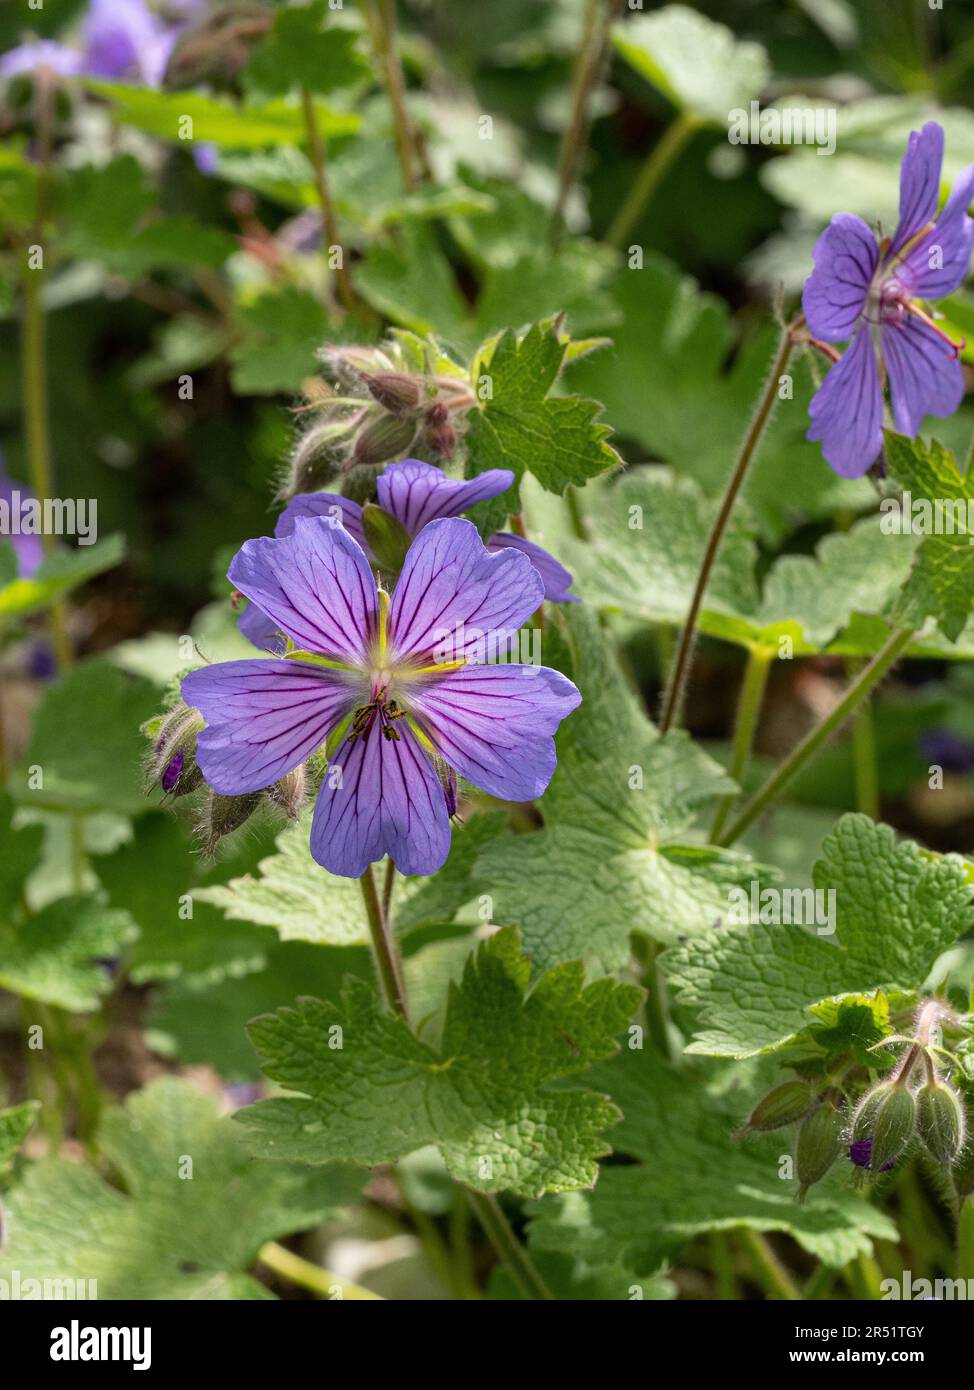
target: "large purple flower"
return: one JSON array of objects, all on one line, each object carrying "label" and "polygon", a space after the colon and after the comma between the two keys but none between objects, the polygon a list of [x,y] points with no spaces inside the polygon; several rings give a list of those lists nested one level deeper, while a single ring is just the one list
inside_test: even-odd
[{"label": "large purple flower", "polygon": [[[0,77],[11,77],[45,67],[62,76],[84,75],[131,80],[156,88],[161,84],[168,58],[183,25],[170,25],[143,0],[90,0],[82,30],[80,49],[49,40],[27,42],[11,50],[0,59]],[[186,18],[200,8],[197,0],[181,5]]]},{"label": "large purple flower", "polygon": [[893,237],[879,242],[862,219],[850,213],[838,213],[815,245],[814,270],[804,285],[803,308],[810,335],[826,345],[852,339],[849,347],[828,372],[811,405],[809,439],[822,441],[824,457],[836,473],[853,479],[865,473],[881,452],[883,415],[882,371],[889,379],[895,426],[902,433],[914,437],[925,415],[948,416],[958,408],[964,391],[958,348],[920,305],[955,291],[967,274],[974,242],[974,223],[966,211],[974,193],[974,165],[967,166],[956,179],[948,201],[936,221],[944,143],[943,127],[932,121],[911,136],[901,167],[899,221]]},{"label": "large purple flower", "polygon": [[[514,473],[505,469],[488,470],[468,481],[454,481],[435,466],[413,459],[387,466],[377,480],[378,504],[403,527],[410,537],[416,537],[429,522],[439,518],[456,517],[476,503],[500,495],[514,483]],[[275,527],[275,537],[290,535],[297,520],[303,517],[326,517],[332,524],[341,526],[369,553],[363,525],[361,505],[338,494],[316,493],[296,496],[283,511]],[[525,555],[540,575],[544,586],[544,598],[554,602],[579,601],[569,590],[572,580],[570,572],[542,548],[515,534],[497,531],[485,543],[491,553],[514,549]],[[239,621],[240,630],[256,647],[274,651],[283,651],[282,639],[274,624],[253,603]]]},{"label": "large purple flower", "polygon": [[554,731],[582,697],[568,678],[546,667],[480,664],[485,635],[512,636],[542,602],[542,580],[526,556],[512,549],[489,554],[472,523],[462,519],[433,519],[411,545],[392,597],[379,591],[364,550],[346,529],[320,517],[296,517],[288,535],[247,541],[232,563],[227,576],[292,644],[287,656],[218,663],[192,672],[182,682],[183,698],[208,721],[198,740],[197,759],[207,782],[222,795],[242,795],[271,785],[327,742],[329,735],[349,721],[322,781],[311,828],[311,851],[316,861],[335,874],[359,877],[370,863],[388,854],[404,874],[430,874],[443,864],[449,850],[455,771],[495,797],[523,801],[543,793],[555,768]]}]

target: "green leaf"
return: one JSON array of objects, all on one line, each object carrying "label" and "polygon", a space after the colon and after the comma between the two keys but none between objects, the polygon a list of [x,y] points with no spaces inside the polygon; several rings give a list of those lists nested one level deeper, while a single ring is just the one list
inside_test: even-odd
[{"label": "green leaf", "polygon": [[23,803],[81,811],[112,810],[127,814],[141,814],[146,808],[141,772],[145,744],[139,732],[140,725],[158,711],[159,690],[148,681],[130,678],[107,662],[94,659],[70,670],[55,684],[48,687],[35,719],[33,735],[26,759],[29,768],[39,769],[43,784],[37,785],[37,774],[18,796]]},{"label": "green leaf", "polygon": [[102,962],[117,956],[121,947],[137,935],[137,928],[127,913],[109,910],[93,897],[60,898],[33,915],[25,914],[13,905],[5,905],[0,916],[0,986],[29,999],[39,1000],[78,1012],[94,1010],[113,983]]},{"label": "green leaf", "polygon": [[93,1167],[62,1159],[49,1159],[33,1165],[8,1199],[8,1239],[0,1255],[0,1275],[8,1280],[17,1269],[22,1287],[25,1279],[95,1281],[89,1295],[104,1300],[265,1299],[273,1296],[249,1272],[264,1242],[312,1227],[358,1193],[361,1178],[347,1168],[319,1169],[261,1162],[248,1152],[232,1119],[219,1116],[214,1101],[181,1080],[168,1078],[154,1082],[104,1117],[99,1136],[99,1150],[121,1178],[121,1189],[105,1181]]},{"label": "green leaf", "polygon": [[93,545],[55,551],[45,559],[31,578],[17,578],[0,589],[0,619],[25,616],[48,607],[54,601],[90,579],[120,564],[125,556],[125,541],[122,535],[113,535]]},{"label": "green leaf", "polygon": [[619,54],[642,76],[682,110],[702,121],[724,126],[731,110],[744,107],[763,90],[770,77],[770,66],[765,49],[757,43],[737,40],[731,30],[682,5],[671,5],[652,15],[638,15],[612,27],[612,40]]},{"label": "green leaf", "polygon": [[359,881],[330,874],[312,859],[309,848],[310,810],[297,823],[286,828],[278,838],[276,853],[258,863],[259,877],[249,874],[226,883],[193,890],[193,900],[222,910],[229,919],[275,928],[282,941],[302,941],[337,946],[367,945],[370,940]]},{"label": "green leaf", "polygon": [[282,96],[298,86],[321,95],[355,84],[370,73],[368,63],[357,47],[358,36],[354,30],[333,25],[323,26],[327,13],[325,0],[312,0],[311,4],[280,9],[275,15],[271,30],[259,45],[254,48],[244,73],[245,82],[249,90],[259,95]]},{"label": "green leaf", "polygon": [[238,310],[237,316],[245,334],[244,340],[231,352],[233,388],[239,394],[263,394],[285,391],[294,393],[299,391],[302,381],[314,374],[316,369],[316,351],[327,338],[328,322],[324,308],[314,295],[295,286],[288,286],[280,291],[268,291]]},{"label": "green leaf", "polygon": [[740,1085],[729,1092],[723,1075],[712,1084],[700,1067],[671,1067],[656,1056],[633,1051],[594,1072],[597,1084],[608,1087],[625,1114],[612,1139],[619,1151],[638,1161],[628,1166],[614,1165],[604,1168],[593,1194],[575,1194],[543,1206],[531,1226],[531,1247],[567,1253],[594,1264],[617,1260],[638,1268],[651,1268],[664,1258],[675,1257],[697,1234],[742,1227],[790,1235],[806,1251],[834,1268],[872,1250],[871,1238],[897,1240],[895,1224],[836,1176],[817,1187],[804,1206],[795,1201],[793,1187],[779,1177],[782,1137],[777,1133],[734,1144],[730,1135],[749,1107]]},{"label": "green leaf", "polygon": [[546,828],[534,833],[504,836],[492,841],[477,862],[477,872],[493,899],[494,921],[520,926],[526,950],[539,969],[582,955],[608,973],[623,967],[629,956],[629,936],[634,931],[670,943],[680,934],[708,931],[725,906],[728,887],[755,878],[758,868],[746,857],[693,842],[690,828],[698,813],[735,787],[720,767],[682,732],[659,737],[626,687],[592,616],[580,605],[564,617],[572,652],[571,673],[584,699],[557,735],[558,766],[541,806]]},{"label": "green leaf", "polygon": [[139,936],[127,955],[130,975],[134,984],[188,975],[207,983],[262,968],[272,936],[251,926],[227,923],[223,915],[205,901],[207,890],[191,885],[198,858],[175,816],[166,812],[143,816],[133,827],[131,839],[110,854],[92,856],[92,865],[113,906],[130,914],[139,927]]},{"label": "green leaf", "polygon": [[[301,106],[283,99],[257,104],[236,105],[230,101],[194,92],[167,92],[86,78],[85,84],[90,90],[110,101],[115,118],[155,136],[191,145],[193,141],[208,142],[234,149],[257,148],[277,144],[302,143],[307,136]],[[319,128],[325,139],[354,133],[359,128],[360,118],[354,114],[336,112],[320,100],[315,105]]]},{"label": "green leaf", "polygon": [[0,1170],[14,1157],[33,1127],[40,1105],[38,1101],[31,1100],[13,1107],[0,1109]]},{"label": "green leaf", "polygon": [[[736,329],[725,302],[701,289],[664,258],[647,254],[643,268],[622,270],[610,288],[621,321],[611,327],[613,350],[591,355],[573,367],[568,377],[574,388],[601,400],[619,436],[639,443],[650,458],[661,460],[698,481],[709,496],[721,495],[769,370],[778,333],[770,326],[743,337]],[[794,398],[779,401],[756,458],[752,461],[743,492],[768,539],[775,541],[809,519],[829,518],[840,509],[860,510],[874,500],[869,482],[841,480],[824,464],[819,445],[807,442],[808,406],[815,387],[807,359],[797,358],[789,366]]]},{"label": "green leaf", "polygon": [[[936,618],[949,640],[958,639],[974,608],[974,479],[960,473],[955,457],[934,439],[929,444],[886,431],[886,456],[890,473],[912,499],[910,515],[902,520],[925,528],[914,566],[894,612],[894,622],[918,628],[929,615]],[[935,526],[944,534],[930,533]],[[927,503],[926,515],[922,515],[923,503]]]},{"label": "green leaf", "polygon": [[347,982],[340,1007],[309,998],[252,1023],[250,1032],[270,1079],[301,1096],[263,1101],[240,1113],[259,1153],[320,1163],[339,1158],[367,1164],[392,1161],[427,1144],[437,1144],[452,1175],[483,1191],[509,1190],[529,1196],[590,1185],[596,1177],[596,1159],[607,1149],[599,1134],[617,1118],[615,1108],[594,1092],[552,1088],[553,1081],[576,1075],[616,1050],[615,1039],[639,1003],[640,991],[604,980],[584,988],[582,964],[573,962],[546,974],[529,994],[530,963],[520,952],[517,933],[508,929],[487,940],[467,963],[460,985],[451,987],[442,1039],[437,1049],[414,1036],[402,1019],[384,1012],[373,989],[359,980]]},{"label": "green leaf", "polygon": [[742,1058],[776,1050],[813,1024],[812,1006],[827,998],[891,988],[919,989],[939,954],[971,928],[974,918],[963,862],[956,856],[933,857],[910,842],[899,842],[892,830],[861,815],[845,815],[824,842],[822,859],[814,867],[814,886],[820,891],[834,890],[836,933],[832,937],[795,925],[726,924],[667,952],[662,962],[682,1004],[698,1016],[703,1028],[695,1033],[689,1051]]},{"label": "green leaf", "polygon": [[[608,441],[611,427],[596,420],[603,410],[598,402],[577,397],[553,398],[549,395],[564,361],[566,345],[552,323],[535,323],[521,338],[511,329],[502,334],[488,355],[481,351],[476,370],[479,378],[489,377],[492,395],[468,416],[466,437],[468,478],[492,468],[510,468],[515,474],[515,489],[525,471],[530,471],[547,491],[561,494],[570,483],[580,486],[621,461]],[[519,506],[509,492],[487,505],[481,504],[474,515],[484,528],[500,523]]]}]

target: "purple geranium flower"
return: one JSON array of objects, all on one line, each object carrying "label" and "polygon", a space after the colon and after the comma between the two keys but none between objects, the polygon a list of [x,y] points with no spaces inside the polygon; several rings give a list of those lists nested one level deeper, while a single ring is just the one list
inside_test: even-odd
[{"label": "purple geranium flower", "polygon": [[862,219],[850,213],[836,214],[814,248],[815,268],[803,287],[803,309],[810,334],[820,345],[852,341],[828,372],[811,404],[809,440],[821,440],[826,461],[841,476],[855,478],[865,473],[881,452],[883,415],[882,371],[889,379],[895,428],[913,438],[925,415],[948,416],[957,409],[964,391],[958,349],[920,304],[955,291],[967,274],[974,240],[974,223],[966,211],[974,193],[974,165],[967,166],[956,179],[948,201],[936,221],[944,143],[943,127],[931,121],[912,135],[900,169],[900,218],[894,235],[879,242]]},{"label": "purple geranium flower", "polygon": [[[478,502],[498,496],[514,483],[514,473],[505,469],[488,470],[468,481],[453,481],[441,469],[414,459],[387,466],[377,480],[378,504],[399,522],[411,537],[416,537],[428,523],[439,518],[456,517]],[[299,517],[326,517],[332,524],[342,526],[368,554],[360,504],[338,494],[316,493],[296,496],[280,515],[274,531],[278,538],[291,534]],[[569,591],[573,576],[544,549],[515,534],[497,531],[485,544],[491,553],[515,549],[526,556],[542,578],[545,599],[557,602],[579,602]],[[258,648],[281,652],[284,646],[274,623],[252,604],[239,620],[240,631]]]},{"label": "purple geranium flower", "polygon": [[27,489],[11,481],[5,472],[3,458],[0,454],[0,518],[5,512],[10,518],[9,533],[5,526],[0,525],[0,543],[8,542],[12,545],[17,562],[18,578],[31,579],[41,565],[44,555],[42,539],[37,534],[19,534],[15,528],[11,514],[15,510],[19,513],[24,501],[33,498],[33,494]]},{"label": "purple geranium flower", "polygon": [[[161,84],[169,56],[184,24],[171,25],[152,10],[145,0],[90,0],[81,35],[81,47],[77,48],[49,40],[31,41],[11,50],[0,59],[0,77],[11,77],[45,67],[62,76],[85,75],[128,80],[155,87]],[[191,0],[181,6],[188,19],[199,7],[198,0]]]},{"label": "purple geranium flower", "polygon": [[[865,1169],[871,1169],[871,1160],[873,1144],[873,1137],[869,1136],[849,1143],[849,1158],[855,1166]],[[891,1170],[895,1165],[895,1161],[883,1165],[879,1171],[885,1172]]]},{"label": "purple geranium flower", "polygon": [[497,798],[528,801],[545,791],[556,763],[552,734],[581,698],[571,681],[545,667],[478,664],[485,634],[514,634],[542,602],[543,582],[526,555],[511,549],[489,554],[472,523],[459,518],[432,520],[411,545],[392,597],[379,592],[365,552],[349,531],[320,517],[296,517],[288,535],[247,541],[232,563],[227,576],[295,645],[286,658],[259,658],[212,665],[190,673],[182,683],[183,698],[208,721],[197,745],[197,760],[208,783],[220,794],[241,795],[268,787],[314,753],[343,722],[351,718],[319,791],[311,832],[311,853],[327,871],[359,877],[370,863],[388,854],[404,874],[431,874],[449,854],[454,771]]}]

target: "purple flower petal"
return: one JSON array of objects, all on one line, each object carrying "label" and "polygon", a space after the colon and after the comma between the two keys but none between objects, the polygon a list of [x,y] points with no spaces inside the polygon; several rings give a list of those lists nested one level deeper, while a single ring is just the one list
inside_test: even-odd
[{"label": "purple flower petal", "polygon": [[487,635],[514,634],[540,604],[545,590],[540,575],[523,553],[506,548],[494,556],[487,551],[473,523],[452,517],[430,522],[411,545],[391,602],[389,625],[394,660],[431,653],[436,648],[449,655],[437,659],[452,659],[471,654]]},{"label": "purple flower petal", "polygon": [[293,533],[297,520],[323,517],[333,526],[342,526],[367,554],[367,548],[362,521],[362,508],[360,504],[339,494],[323,493],[299,494],[290,501],[278,519],[275,529],[275,536],[279,538]]},{"label": "purple flower petal", "polygon": [[822,440],[824,458],[841,477],[858,478],[865,473],[878,456],[882,445],[882,399],[875,353],[868,324],[860,327],[851,344],[838,362],[830,368],[822,385],[811,402],[809,412],[812,425],[807,434],[808,440]]},{"label": "purple flower petal", "polygon": [[286,640],[275,623],[254,603],[248,602],[247,608],[238,619],[237,625],[239,632],[259,650],[267,651],[279,656],[283,656],[287,648]]},{"label": "purple flower petal", "polygon": [[949,416],[958,408],[964,393],[962,368],[953,347],[930,326],[911,314],[905,314],[898,322],[884,325],[881,330],[882,351],[888,372],[896,429],[912,438],[916,435],[926,415]]},{"label": "purple flower petal", "polygon": [[399,521],[412,536],[416,536],[430,521],[438,518],[455,517],[476,503],[494,497],[507,490],[514,482],[514,472],[504,469],[487,470],[469,481],[453,481],[441,469],[417,460],[408,460],[387,466],[377,481],[378,503]]},{"label": "purple flower petal", "polygon": [[10,50],[0,58],[0,77],[8,78],[34,71],[44,66],[63,77],[78,74],[82,68],[82,55],[64,45],[52,40],[42,40],[23,44]]},{"label": "purple flower petal", "polygon": [[[397,722],[398,739],[385,739],[375,725],[368,737],[344,742],[329,765],[316,802],[311,832],[311,851],[314,859],[332,874],[358,878],[370,864],[388,854],[402,874],[432,874],[444,863],[450,849],[450,824],[444,790],[430,760],[405,720]],[[340,785],[334,785],[336,770],[341,769]]]},{"label": "purple flower petal", "polygon": [[[18,577],[24,579],[32,578],[39,568],[44,558],[43,542],[38,534],[16,534],[11,524],[10,534],[6,534],[0,527],[0,543],[9,542],[12,546],[16,557]],[[26,500],[33,499],[33,494],[26,488],[12,482],[6,474],[2,455],[0,455],[0,498],[12,512]]]},{"label": "purple flower petal", "polygon": [[199,734],[196,757],[206,781],[218,794],[237,795],[264,789],[288,773],[325,742],[331,730],[363,697],[367,687],[362,678],[297,661],[259,658],[215,664],[197,669],[184,678],[181,688],[184,701],[202,714],[208,726]]},{"label": "purple flower petal", "polygon": [[911,297],[922,299],[938,299],[956,290],[968,274],[974,242],[974,221],[966,213],[974,195],[974,165],[969,165],[961,173],[955,182],[950,196],[935,224],[907,253],[892,271]]},{"label": "purple flower petal", "polygon": [[375,581],[363,550],[341,526],[333,526],[320,518],[296,520],[292,534],[275,539],[261,538],[246,542],[232,562],[227,576],[297,647],[357,664],[365,661],[368,641],[377,628],[377,598]]},{"label": "purple flower petal", "polygon": [[899,220],[891,245],[891,253],[895,254],[933,219],[939,200],[940,180],[944,148],[944,130],[937,122],[927,122],[920,132],[911,132],[906,152],[901,163],[900,180],[900,211]]},{"label": "purple flower petal", "polygon": [[84,71],[92,75],[113,78],[134,78],[152,86],[160,85],[175,37],[142,0],[90,0],[84,35],[85,50]]},{"label": "purple flower petal", "polygon": [[545,792],[555,768],[556,758],[553,736],[561,720],[581,703],[581,695],[571,681],[558,672],[543,666],[468,666],[434,682],[413,697],[411,702],[423,727],[446,761],[470,782],[492,795],[515,801],[529,801]]},{"label": "purple flower petal", "polygon": [[571,573],[543,548],[524,538],[513,533],[497,532],[486,541],[488,551],[496,553],[505,548],[517,550],[526,555],[540,575],[544,584],[544,598],[553,602],[580,602],[579,598],[568,591],[574,579]]},{"label": "purple flower petal", "polygon": [[820,236],[813,251],[815,268],[804,284],[803,309],[811,335],[828,342],[844,341],[852,336],[865,307],[867,293],[878,263],[878,249],[875,237],[862,219],[850,213],[838,213]]}]

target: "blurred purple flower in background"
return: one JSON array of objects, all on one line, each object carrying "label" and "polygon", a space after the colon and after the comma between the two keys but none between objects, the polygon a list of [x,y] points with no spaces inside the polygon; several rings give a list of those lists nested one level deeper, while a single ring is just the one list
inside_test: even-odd
[{"label": "blurred purple flower in background", "polygon": [[191,672],[182,683],[183,699],[208,722],[197,741],[197,761],[207,782],[220,794],[237,796],[265,788],[302,763],[350,718],[318,793],[311,833],[311,853],[318,863],[334,874],[355,878],[387,853],[403,874],[431,874],[444,863],[450,848],[450,817],[455,811],[455,773],[498,798],[527,802],[543,793],[555,769],[554,731],[582,699],[572,682],[554,669],[516,664],[481,664],[483,637],[514,635],[542,601],[543,581],[524,554],[509,549],[491,555],[471,522],[453,517],[432,520],[410,547],[393,595],[379,593],[367,556],[348,531],[321,518],[298,517],[289,535],[247,541],[232,563],[227,577],[296,645],[291,656],[217,663]]},{"label": "blurred purple flower in background", "polygon": [[[35,574],[43,559],[44,552],[40,536],[32,534],[16,534],[12,527],[7,535],[5,526],[0,526],[0,544],[11,543],[16,557],[18,578],[29,579]],[[6,473],[2,454],[0,454],[0,503],[4,504],[0,509],[0,513],[8,513],[17,509],[19,502],[34,497],[29,489],[11,480]]]},{"label": "blurred purple flower in background", "polygon": [[27,42],[0,57],[0,77],[12,77],[45,67],[62,76],[83,75],[125,80],[153,87],[160,86],[170,53],[183,27],[201,8],[201,0],[184,0],[179,8],[185,17],[175,24],[169,22],[142,0],[90,0],[80,31],[80,47],[47,40]]},{"label": "blurred purple flower in background", "polygon": [[944,145],[943,127],[929,121],[920,132],[912,132],[901,166],[899,222],[893,237],[878,241],[864,220],[850,213],[836,213],[814,249],[815,267],[804,286],[803,308],[810,335],[826,345],[851,339],[850,345],[829,370],[811,405],[809,439],[822,441],[824,457],[836,473],[852,479],[863,475],[878,457],[882,446],[883,375],[888,375],[895,428],[914,438],[926,414],[947,417],[958,408],[964,391],[959,349],[918,302],[938,299],[956,290],[967,275],[974,241],[974,223],[966,211],[974,194],[974,165],[967,166],[957,177],[948,201],[936,220]]}]

